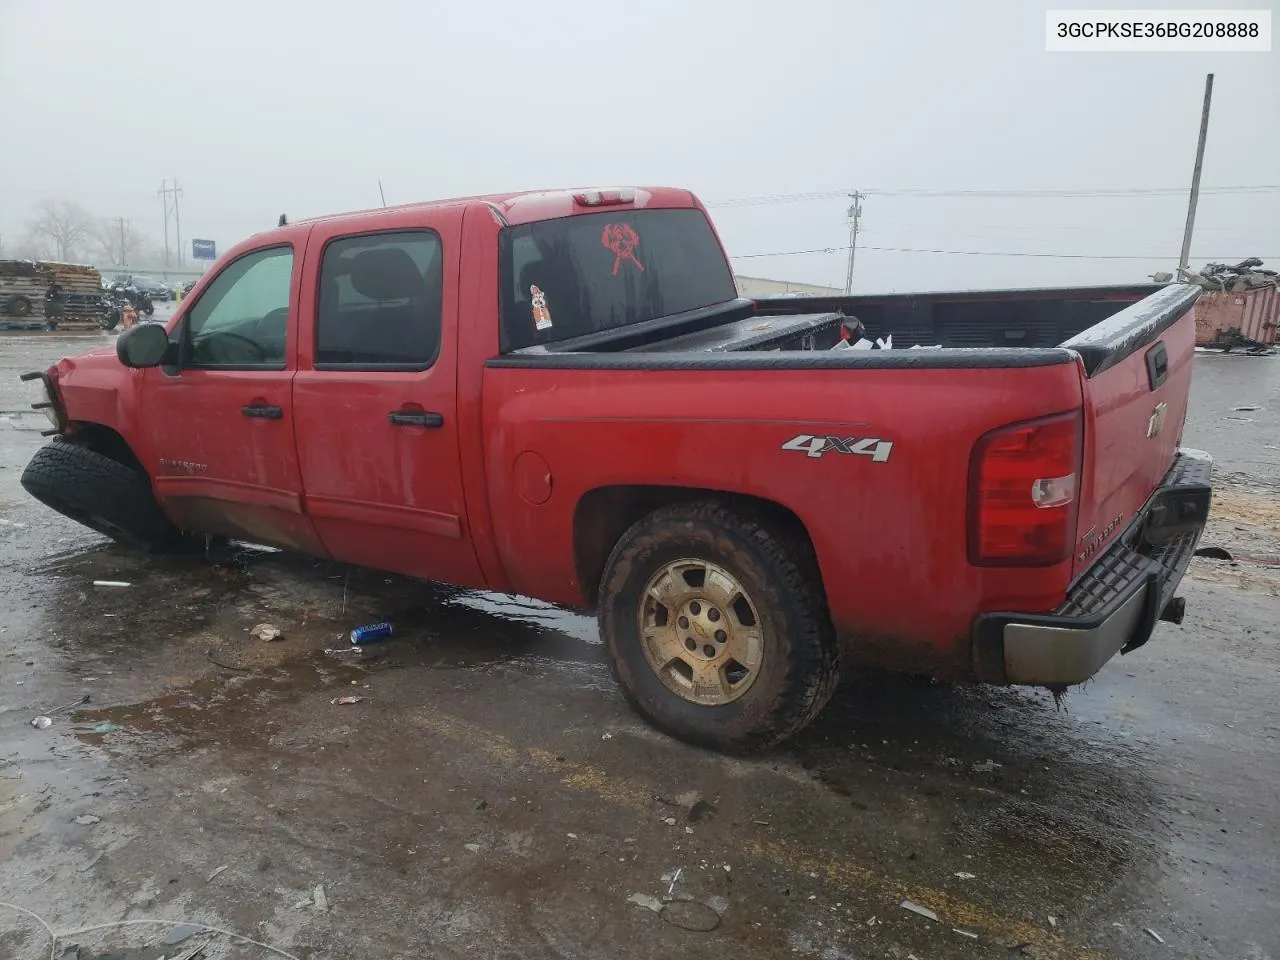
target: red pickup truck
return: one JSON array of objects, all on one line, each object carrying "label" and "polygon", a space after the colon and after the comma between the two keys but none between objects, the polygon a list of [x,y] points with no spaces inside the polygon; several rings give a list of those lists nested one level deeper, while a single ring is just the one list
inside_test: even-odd
[{"label": "red pickup truck", "polygon": [[[614,674],[638,712],[668,734],[729,751],[769,746],[805,726],[832,695],[840,661],[960,680],[1063,688],[1089,679],[1111,657],[1145,644],[1159,619],[1181,621],[1182,600],[1174,595],[1208,516],[1211,459],[1180,447],[1193,360],[1195,286],[1167,285],[1140,299],[1071,290],[765,302],[739,298],[725,253],[701,203],[684,189],[635,189],[524,193],[408,205],[281,225],[235,246],[201,280],[167,325],[142,324],[100,349],[37,372],[55,437],[25,468],[23,486],[45,504],[122,542],[153,548],[178,545],[195,535],[234,537],[431,580],[517,593],[597,613]],[[848,349],[862,331],[907,343],[967,342],[967,348]]]}]

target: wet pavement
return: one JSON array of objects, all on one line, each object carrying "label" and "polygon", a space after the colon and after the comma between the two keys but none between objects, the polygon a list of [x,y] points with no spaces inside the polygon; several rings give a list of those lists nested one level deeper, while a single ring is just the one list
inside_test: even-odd
[{"label": "wet pavement", "polygon": [[[44,428],[16,374],[111,339],[108,335],[0,334],[0,901],[34,911],[85,959],[171,960],[206,940],[205,958],[714,958],[1225,958],[1279,958],[1280,722],[1274,707],[1280,652],[1280,359],[1199,355],[1187,442],[1217,455],[1221,485],[1206,543],[1227,546],[1237,562],[1197,559],[1184,587],[1189,616],[1057,704],[1042,691],[943,686],[869,675],[852,677],[819,722],[788,746],[753,760],[729,759],[672,742],[639,723],[612,686],[592,620],[518,598],[464,592],[238,545],[208,557],[152,558],[124,552],[26,498],[17,481]],[[34,917],[0,905],[0,958],[48,958],[51,938]],[[343,649],[350,627],[384,618],[395,622],[395,637],[356,656]],[[277,948],[187,929],[171,936],[156,921],[190,920]],[[284,631],[277,643],[250,639],[250,628],[267,621]],[[91,696],[35,730],[31,718]]]}]

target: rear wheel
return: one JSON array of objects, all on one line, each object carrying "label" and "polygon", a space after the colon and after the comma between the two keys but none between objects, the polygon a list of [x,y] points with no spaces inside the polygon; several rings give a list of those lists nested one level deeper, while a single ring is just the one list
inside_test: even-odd
[{"label": "rear wheel", "polygon": [[55,440],[37,452],[25,469],[21,479],[22,486],[35,498],[60,513],[125,545],[146,550],[169,550],[182,548],[186,541],[181,532],[165,517],[153,495],[149,479],[139,470],[62,437]]},{"label": "rear wheel", "polygon": [[33,308],[32,301],[27,296],[19,294],[14,294],[6,301],[5,312],[12,316],[21,317],[29,316],[32,312]]},{"label": "rear wheel", "polygon": [[777,527],[733,512],[714,502],[663,507],[633,526],[621,539],[608,561],[601,588],[600,623],[614,675],[631,703],[653,726],[679,739],[717,749],[737,752],[765,748],[778,743],[807,725],[829,700],[837,681],[836,646],[820,578],[807,542]]}]

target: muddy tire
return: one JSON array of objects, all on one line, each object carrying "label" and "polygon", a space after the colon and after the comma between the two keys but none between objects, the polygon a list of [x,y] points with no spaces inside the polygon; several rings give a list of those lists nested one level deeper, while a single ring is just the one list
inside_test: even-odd
[{"label": "muddy tire", "polygon": [[614,675],[632,706],[654,727],[680,740],[737,754],[771,747],[803,728],[822,710],[836,687],[838,674],[835,639],[816,563],[808,543],[762,517],[743,516],[715,503],[691,503],[660,508],[629,528],[608,558],[600,589],[599,623]]},{"label": "muddy tire", "polygon": [[31,299],[24,295],[16,294],[8,298],[5,307],[5,311],[8,315],[18,317],[28,317],[33,311],[33,305]]},{"label": "muddy tire", "polygon": [[155,499],[147,476],[137,469],[62,438],[57,438],[38,451],[24,470],[20,483],[30,495],[56,511],[127,546],[152,551],[180,550],[186,541],[183,535],[164,515]]}]

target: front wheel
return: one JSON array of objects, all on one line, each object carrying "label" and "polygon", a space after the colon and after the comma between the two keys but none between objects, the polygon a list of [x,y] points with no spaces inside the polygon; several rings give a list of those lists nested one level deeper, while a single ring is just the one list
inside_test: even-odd
[{"label": "front wheel", "polygon": [[816,563],[804,539],[766,521],[736,513],[716,503],[692,503],[661,508],[628,529],[611,554],[602,580],[599,621],[614,675],[634,708],[657,729],[688,742],[734,753],[773,746],[805,727],[829,701],[838,677],[835,640]]},{"label": "front wheel", "polygon": [[20,483],[30,495],[60,513],[125,545],[152,551],[182,549],[185,543],[182,533],[163,514],[153,494],[148,477],[140,471],[88,448],[59,437],[38,451],[24,470]]}]

